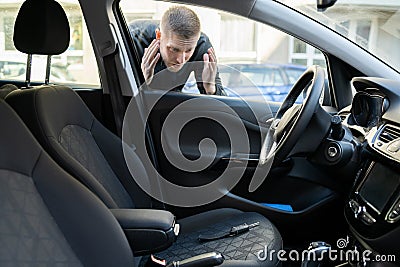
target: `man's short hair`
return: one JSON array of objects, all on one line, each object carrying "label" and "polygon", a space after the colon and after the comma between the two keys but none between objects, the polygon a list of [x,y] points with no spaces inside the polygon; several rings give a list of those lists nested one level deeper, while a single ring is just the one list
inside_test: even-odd
[{"label": "man's short hair", "polygon": [[183,38],[188,39],[192,38],[196,36],[200,33],[200,21],[196,13],[192,10],[186,7],[182,6],[171,6],[163,15],[161,21],[161,31],[171,32]]}]

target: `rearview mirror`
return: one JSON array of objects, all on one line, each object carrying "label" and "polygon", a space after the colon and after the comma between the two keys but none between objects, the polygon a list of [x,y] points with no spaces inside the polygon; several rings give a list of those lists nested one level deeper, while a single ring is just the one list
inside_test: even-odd
[{"label": "rearview mirror", "polygon": [[336,2],[338,0],[317,0],[317,9],[319,12],[323,12],[324,11],[329,7],[333,6]]}]

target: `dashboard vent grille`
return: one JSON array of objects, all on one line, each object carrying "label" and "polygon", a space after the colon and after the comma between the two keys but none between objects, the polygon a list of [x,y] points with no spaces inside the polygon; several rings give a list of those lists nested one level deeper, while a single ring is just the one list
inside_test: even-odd
[{"label": "dashboard vent grille", "polygon": [[392,125],[389,125],[385,126],[381,133],[379,137],[379,140],[385,143],[388,143],[400,137],[400,129],[396,127],[390,126]]}]

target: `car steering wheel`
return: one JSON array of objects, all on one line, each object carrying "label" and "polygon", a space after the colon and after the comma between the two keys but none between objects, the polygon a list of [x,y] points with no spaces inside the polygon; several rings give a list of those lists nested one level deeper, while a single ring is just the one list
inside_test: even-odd
[{"label": "car steering wheel", "polygon": [[[271,166],[272,162],[279,163],[286,159],[303,132],[304,132],[319,104],[319,100],[324,87],[324,71],[321,67],[313,65],[308,68],[294,85],[280,107],[275,117],[271,119],[271,123],[261,149],[259,161],[259,165],[267,165]],[[305,90],[305,96],[302,104],[294,104],[297,98]]]}]

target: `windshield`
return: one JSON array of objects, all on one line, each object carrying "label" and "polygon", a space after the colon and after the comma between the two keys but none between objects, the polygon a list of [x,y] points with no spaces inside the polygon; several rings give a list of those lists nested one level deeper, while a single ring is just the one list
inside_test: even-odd
[{"label": "windshield", "polygon": [[396,0],[372,0],[368,1],[354,0],[338,0],[335,5],[322,12],[318,12],[316,6],[316,0],[308,0],[304,1],[292,0],[279,0],[284,4],[291,7],[304,14],[316,20],[340,34],[346,37],[355,43],[380,59],[398,71],[400,71],[400,1]]}]

